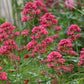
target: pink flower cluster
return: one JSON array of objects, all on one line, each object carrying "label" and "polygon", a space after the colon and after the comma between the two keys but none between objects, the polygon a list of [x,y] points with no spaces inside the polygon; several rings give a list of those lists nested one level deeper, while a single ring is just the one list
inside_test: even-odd
[{"label": "pink flower cluster", "polygon": [[14,36],[14,32],[15,26],[12,26],[12,24],[7,22],[6,22],[1,25],[0,26],[0,42],[1,42],[10,38],[13,38]]},{"label": "pink flower cluster", "polygon": [[20,57],[18,55],[18,57],[12,53],[10,53],[9,58],[11,61],[11,62],[15,63],[15,61],[19,62],[20,61]]},{"label": "pink flower cluster", "polygon": [[24,22],[32,19],[34,15],[38,15],[42,13],[42,10],[44,12],[48,11],[47,10],[45,3],[44,5],[43,2],[39,1],[34,1],[36,2],[28,2],[24,7],[24,9],[22,13],[23,17],[21,21]]},{"label": "pink flower cluster", "polygon": [[80,60],[78,64],[80,66],[84,66],[84,48],[82,48],[82,51],[80,53]]},{"label": "pink flower cluster", "polygon": [[2,70],[2,67],[0,65],[0,70]]},{"label": "pink flower cluster", "polygon": [[63,29],[60,27],[55,26],[53,29],[55,30],[53,31],[59,31]]},{"label": "pink flower cluster", "polygon": [[51,44],[52,42],[53,44],[53,39],[50,37],[46,37],[44,41],[43,39],[42,42],[41,41],[39,45],[38,42],[38,41],[33,40],[27,44],[28,49],[26,50],[30,51],[32,49],[33,54],[32,52],[33,56],[30,55],[32,54],[25,55],[25,58],[30,57],[34,57],[35,55],[35,53],[42,54],[46,52],[46,50],[47,46]]},{"label": "pink flower cluster", "polygon": [[21,35],[25,35],[25,36],[29,35],[30,30],[25,29],[24,31],[23,29],[23,33],[22,31]]},{"label": "pink flower cluster", "polygon": [[[63,65],[59,68],[65,72],[69,72],[67,71],[72,72],[74,68],[75,67],[71,64],[67,65],[69,66],[65,65]],[[59,69],[58,68],[58,70],[59,70]]]},{"label": "pink flower cluster", "polygon": [[5,55],[10,53],[11,47],[12,46],[7,45],[6,46],[2,46],[0,49],[0,54],[2,55],[6,54]]},{"label": "pink flower cluster", "polygon": [[65,4],[64,7],[70,10],[73,10],[75,6],[74,4],[74,0],[64,0]]},{"label": "pink flower cluster", "polygon": [[21,34],[18,32],[14,32],[15,28],[15,26],[14,26],[10,23],[6,22],[1,25],[0,26],[0,41],[3,45],[4,46],[0,47],[0,53],[1,55],[5,54],[9,54],[10,52],[10,50],[15,49],[19,48],[18,47],[14,40],[14,37],[19,36]]},{"label": "pink flower cluster", "polygon": [[30,51],[30,49],[33,49],[37,43],[38,42],[33,40],[27,44],[28,48],[27,50]]},{"label": "pink flower cluster", "polygon": [[48,36],[49,37],[44,38],[46,39],[42,41],[42,43],[47,45],[47,46],[52,43],[53,43],[53,39],[52,38]]},{"label": "pink flower cluster", "polygon": [[50,53],[47,57],[46,61],[48,61],[48,67],[53,68],[57,70],[56,72],[57,74],[61,74],[60,71],[61,70],[64,72],[68,72],[69,70],[69,72],[73,71],[74,68],[72,64],[67,65],[63,65],[63,64],[65,61],[65,59],[63,59],[61,54],[59,53],[61,52],[55,51],[54,51]]},{"label": "pink flower cluster", "polygon": [[[12,83],[7,81],[6,84],[10,84]],[[3,82],[3,84],[4,84],[4,83]]]},{"label": "pink flower cluster", "polygon": [[52,6],[52,5],[54,1],[55,0],[47,0],[46,3],[47,6]]},{"label": "pink flower cluster", "polygon": [[45,40],[42,40],[41,44],[37,44],[34,49],[33,52],[40,54],[42,54],[46,52],[46,48],[52,43],[53,43],[53,41],[51,37],[46,37]]},{"label": "pink flower cluster", "polygon": [[[7,73],[2,71],[0,71],[0,80],[4,81],[7,80]],[[2,70],[2,67],[0,65],[0,70]]]},{"label": "pink flower cluster", "polygon": [[71,41],[77,40],[76,39],[81,37],[81,35],[76,33],[81,31],[81,30],[79,26],[75,24],[76,25],[71,25],[68,29],[68,30],[67,34],[70,35],[71,35]]},{"label": "pink flower cluster", "polygon": [[81,30],[78,25],[74,24],[76,25],[71,25],[68,30],[67,34],[70,35],[72,35],[76,33],[76,32],[80,32]]},{"label": "pink flower cluster", "polygon": [[59,37],[58,33],[57,35],[53,35],[52,37],[53,39],[57,39]]},{"label": "pink flower cluster", "polygon": [[32,54],[28,54],[23,57],[25,58],[31,57],[34,58],[35,57],[35,53],[30,53]]},{"label": "pink flower cluster", "polygon": [[66,53],[74,56],[75,55],[76,55],[78,54],[74,51],[73,51],[72,47],[75,45],[72,44],[70,39],[63,39],[59,42],[58,46],[58,50],[59,50]]},{"label": "pink flower cluster", "polygon": [[11,49],[18,49],[18,47],[13,38],[11,39],[9,39],[5,41],[3,41],[4,46],[10,46]]},{"label": "pink flower cluster", "polygon": [[49,62],[48,67],[53,68],[54,67],[58,67],[55,65],[59,64],[63,64],[65,61],[65,59],[63,59],[61,54],[59,53],[61,52],[55,51],[51,52],[47,57],[46,61],[48,61]]},{"label": "pink flower cluster", "polygon": [[41,71],[41,74],[44,75],[48,73],[49,72],[43,71]]},{"label": "pink flower cluster", "polygon": [[42,25],[46,26],[45,27],[45,28],[50,27],[53,25],[57,25],[58,22],[56,18],[55,20],[55,16],[50,13],[45,13],[44,16],[42,16],[40,20]]},{"label": "pink flower cluster", "polygon": [[36,39],[41,39],[44,35],[48,35],[48,31],[43,27],[45,26],[40,25],[38,26],[37,26],[32,29],[32,33],[35,34],[37,34],[31,38],[35,40]]}]

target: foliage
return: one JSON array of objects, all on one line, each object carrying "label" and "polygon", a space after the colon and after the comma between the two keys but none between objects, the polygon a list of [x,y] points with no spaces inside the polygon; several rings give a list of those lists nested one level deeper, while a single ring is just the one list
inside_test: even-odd
[{"label": "foliage", "polygon": [[0,20],[0,25],[5,22],[5,18],[1,19]]},{"label": "foliage", "polygon": [[56,0],[58,1],[52,0],[23,0],[23,3],[19,4],[17,0],[12,0],[12,5],[14,24],[15,26],[8,22],[5,22],[5,19],[1,20],[0,18],[0,84],[83,84],[84,82],[84,74],[83,76],[84,70],[83,71],[84,65],[84,40],[83,42],[84,36],[84,28],[83,30],[84,24],[84,12],[83,14],[84,9],[83,7],[82,0],[80,3],[76,3],[78,2],[77,0],[72,4],[68,4],[68,6],[66,0]]}]

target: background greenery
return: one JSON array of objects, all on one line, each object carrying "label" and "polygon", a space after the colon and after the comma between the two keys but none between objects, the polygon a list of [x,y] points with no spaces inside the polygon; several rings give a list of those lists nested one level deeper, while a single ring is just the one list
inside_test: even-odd
[{"label": "background greenery", "polygon": [[[24,56],[27,51],[23,51],[22,54],[21,54],[16,51],[17,55],[20,55],[21,59],[23,59],[20,63],[19,62],[20,68],[20,72],[16,74],[17,71],[13,68],[15,66],[11,63],[10,65],[7,60],[9,59],[7,58],[8,57],[4,58],[3,57],[3,61],[0,62],[0,65],[4,64],[3,71],[5,71],[9,73],[10,76],[9,78],[10,80],[8,81],[13,80],[15,81],[12,81],[12,84],[16,84],[16,81],[18,81],[18,84],[20,84],[19,81],[20,79],[21,83],[22,84],[23,84],[23,82],[24,78],[29,80],[33,82],[29,83],[30,84],[38,84],[35,81],[36,77],[38,80],[38,77],[42,79],[41,81],[43,81],[43,83],[41,84],[45,84],[45,82],[47,80],[49,81],[46,84],[50,84],[50,80],[49,79],[44,79],[46,77],[42,76],[40,72],[44,69],[44,67],[46,67],[46,65],[43,67],[42,67],[41,63],[40,63],[38,58],[32,59],[34,58],[30,59],[24,59],[23,60]],[[71,11],[68,10],[63,7],[63,6],[64,2],[63,4],[62,0],[61,1],[60,5],[62,6],[61,8],[57,8],[55,5],[53,9],[50,9],[48,6],[48,12],[50,12],[54,15],[55,15],[58,20],[58,24],[61,28],[62,26],[62,32],[61,30],[60,35],[59,42],[61,38],[62,39],[67,38],[67,32],[68,28],[71,24],[75,24],[79,25],[79,26],[82,30],[82,32],[80,33],[82,36],[83,37],[79,39],[77,43],[77,44],[79,51],[84,47],[84,5],[82,6],[79,5],[75,7],[77,8]],[[27,23],[23,23],[21,22],[22,16],[21,12],[22,12],[24,5],[29,1],[33,1],[31,0],[22,0],[22,4],[21,2],[19,5],[18,0],[12,0],[12,4],[11,2],[13,13],[13,19],[14,21],[13,26],[14,24],[17,28],[16,30],[20,31],[21,32],[22,30],[27,28],[30,27],[32,28],[32,25]],[[84,72],[81,67],[80,70],[80,72],[75,73],[74,72],[76,72],[76,68],[75,70],[69,77],[68,73],[67,76],[63,78],[63,84],[84,84]],[[18,45],[25,44],[20,41],[24,38],[26,38],[23,40],[28,41],[27,37],[18,37],[20,38],[16,38],[16,43],[18,43]],[[70,58],[72,59],[68,58],[65,57],[65,60],[66,58],[68,62],[69,61],[73,63],[76,63],[73,61],[78,59],[76,57]],[[0,19],[0,25],[5,22],[5,19]],[[11,70],[15,71],[12,74],[8,72],[10,71]],[[83,4],[84,2],[84,0],[78,0],[81,1]],[[51,71],[47,67],[46,70]],[[73,49],[76,50],[76,48]],[[1,61],[2,58],[0,58]],[[76,64],[75,66],[77,66]],[[39,64],[36,64],[37,63]],[[43,79],[44,81],[45,80],[44,82]]]}]

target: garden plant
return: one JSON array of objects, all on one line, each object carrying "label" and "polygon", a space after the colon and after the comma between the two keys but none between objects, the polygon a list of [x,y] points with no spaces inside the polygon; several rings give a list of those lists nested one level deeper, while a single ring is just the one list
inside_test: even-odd
[{"label": "garden plant", "polygon": [[84,23],[83,25],[84,17],[84,12],[82,11],[83,3],[78,1],[74,2],[74,0],[62,0],[64,1],[58,0],[31,0],[26,3],[24,7],[21,11],[22,18],[21,19],[21,24],[24,24],[24,28],[19,28],[19,25],[14,25],[10,22],[5,21],[7,22],[2,21],[0,24],[0,84],[84,84],[84,39],[83,41],[84,35]]}]

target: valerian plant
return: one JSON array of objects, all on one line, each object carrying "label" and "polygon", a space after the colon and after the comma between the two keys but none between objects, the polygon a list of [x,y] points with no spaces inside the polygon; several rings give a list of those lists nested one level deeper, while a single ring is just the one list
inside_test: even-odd
[{"label": "valerian plant", "polygon": [[[28,24],[28,27],[21,31],[17,31],[15,26],[8,22],[6,22],[0,25],[0,83],[3,84],[72,84],[71,80],[72,81],[76,83],[74,84],[79,84],[76,79],[81,78],[82,80],[83,76],[82,77],[81,72],[83,72],[84,62],[84,48],[82,48],[82,51],[79,51],[79,49],[77,45],[78,41],[78,39],[82,37],[79,33],[80,31],[81,33],[81,28],[76,24],[69,25],[69,27],[67,33],[67,38],[61,38],[60,40],[60,34],[62,30],[62,28],[57,24],[59,23],[55,15],[53,15],[49,12],[48,11],[46,6],[43,2],[43,0],[34,0],[36,1],[26,3],[22,12],[22,18],[21,22],[26,22],[24,23]],[[73,2],[75,0],[72,0],[72,4],[69,2],[71,4],[69,7],[67,1],[68,0],[65,0],[66,6],[68,9],[73,10],[75,6]],[[45,4],[49,5],[49,1]],[[72,5],[74,6],[72,8],[71,5]],[[51,0],[52,2],[54,1],[52,0]]]}]

